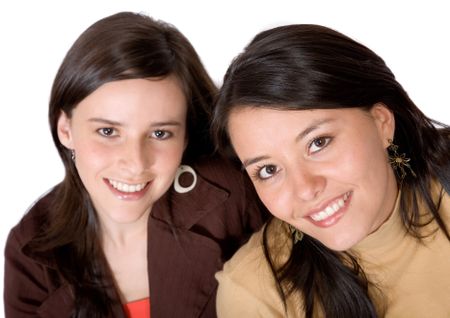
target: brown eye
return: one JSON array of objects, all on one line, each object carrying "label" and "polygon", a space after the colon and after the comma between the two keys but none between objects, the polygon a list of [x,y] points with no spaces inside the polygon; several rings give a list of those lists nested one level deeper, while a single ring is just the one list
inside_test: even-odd
[{"label": "brown eye", "polygon": [[324,138],[319,138],[314,141],[314,145],[320,148],[321,147],[325,144],[325,142]]},{"label": "brown eye", "polygon": [[259,178],[265,180],[263,179],[267,179],[274,175],[277,171],[277,167],[274,165],[267,165],[262,167],[261,167],[258,173]]},{"label": "brown eye", "polygon": [[111,128],[107,127],[108,128],[102,128],[98,129],[98,132],[103,136],[107,136],[105,137],[111,136],[113,135],[115,131],[113,130],[115,129]]},{"label": "brown eye", "polygon": [[309,149],[310,147],[310,153],[315,153],[321,150],[328,145],[331,140],[331,138],[329,137],[321,137],[314,139],[311,143]]},{"label": "brown eye", "polygon": [[152,137],[156,139],[164,140],[172,136],[171,132],[164,130],[157,130],[152,133]]}]

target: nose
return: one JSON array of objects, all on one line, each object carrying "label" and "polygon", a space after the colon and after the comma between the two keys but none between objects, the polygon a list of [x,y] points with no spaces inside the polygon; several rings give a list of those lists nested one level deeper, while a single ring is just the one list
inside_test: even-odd
[{"label": "nose", "polygon": [[315,199],[322,192],[325,187],[326,183],[326,179],[318,170],[311,167],[304,167],[302,168],[298,168],[291,174],[290,178],[290,182],[292,189],[292,191],[295,196],[303,201],[310,201]]},{"label": "nose", "polygon": [[120,158],[120,162],[121,168],[127,172],[131,177],[138,176],[148,169],[148,167],[151,163],[152,157],[150,149],[142,142],[138,141],[128,141],[122,148],[122,152],[123,153],[119,154]]}]

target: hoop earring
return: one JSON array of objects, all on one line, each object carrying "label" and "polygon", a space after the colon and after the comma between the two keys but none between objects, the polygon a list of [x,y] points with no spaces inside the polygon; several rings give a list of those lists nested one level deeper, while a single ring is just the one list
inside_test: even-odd
[{"label": "hoop earring", "polygon": [[302,232],[290,224],[287,224],[291,235],[293,240],[293,243],[296,244],[302,240],[304,235],[303,232]]},{"label": "hoop earring", "polygon": [[[195,170],[191,167],[187,165],[180,165],[176,172],[174,182],[174,190],[178,193],[186,193],[190,191],[196,186],[197,180],[197,176]],[[193,179],[192,183],[190,186],[186,187],[181,186],[179,182],[179,177],[184,173],[189,173],[192,175]]]},{"label": "hoop earring", "polygon": [[389,160],[389,162],[401,181],[404,179],[407,174],[406,170],[405,172],[405,167],[408,168],[413,177],[416,177],[416,175],[411,167],[409,163],[411,159],[406,157],[405,153],[400,154],[400,156],[397,152],[398,148],[398,146],[394,144],[392,139],[388,139],[389,144],[388,149],[391,153],[392,154],[388,154]]}]

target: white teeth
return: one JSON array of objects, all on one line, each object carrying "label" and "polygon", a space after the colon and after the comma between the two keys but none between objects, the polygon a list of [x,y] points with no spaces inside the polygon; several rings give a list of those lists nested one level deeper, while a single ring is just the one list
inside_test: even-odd
[{"label": "white teeth", "polygon": [[323,211],[320,212],[312,215],[311,214],[311,218],[316,221],[319,221],[324,219],[329,216]]},{"label": "white teeth", "polygon": [[332,215],[335,212],[332,207],[328,206],[325,210],[325,212],[327,215],[328,216]]},{"label": "white teeth", "polygon": [[349,193],[346,193],[342,198],[333,203],[328,206],[323,210],[319,212],[315,213],[309,216],[315,221],[320,221],[325,219],[334,214],[339,210],[345,205],[345,201],[349,198]]},{"label": "white teeth", "polygon": [[115,180],[108,179],[109,183],[116,189],[122,192],[130,193],[137,192],[141,190],[145,187],[147,183],[135,184],[134,185],[125,183],[119,182]]}]

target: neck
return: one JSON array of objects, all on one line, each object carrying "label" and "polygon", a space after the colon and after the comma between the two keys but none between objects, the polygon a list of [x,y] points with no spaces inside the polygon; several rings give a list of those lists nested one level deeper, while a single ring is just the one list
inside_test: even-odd
[{"label": "neck", "polygon": [[395,176],[393,171],[389,167],[389,181],[386,188],[385,194],[384,207],[380,210],[385,212],[380,214],[380,218],[378,223],[376,223],[372,229],[372,233],[374,232],[390,218],[396,207],[396,202],[399,194],[399,190]]},{"label": "neck", "polygon": [[100,235],[102,243],[104,249],[114,248],[115,249],[119,249],[126,248],[131,245],[139,244],[139,242],[146,242],[147,232],[147,225],[149,213],[145,213],[142,217],[135,221],[131,223],[116,223],[109,220],[100,220]]}]

